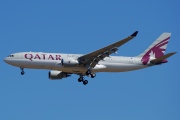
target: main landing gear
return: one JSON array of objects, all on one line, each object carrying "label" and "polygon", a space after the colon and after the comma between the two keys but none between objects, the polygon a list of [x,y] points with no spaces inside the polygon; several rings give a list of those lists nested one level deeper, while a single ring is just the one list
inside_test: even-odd
[{"label": "main landing gear", "polygon": [[96,75],[96,74],[91,72],[91,70],[87,70],[86,73],[86,75],[92,77],[90,78],[94,78]]},{"label": "main landing gear", "polygon": [[[78,82],[83,82],[84,85],[87,85],[88,84],[88,80],[84,80],[83,74],[82,76],[81,74],[78,80]],[[92,78],[93,78],[97,75],[95,73],[91,73],[91,71],[89,70],[87,70],[86,75]]]},{"label": "main landing gear", "polygon": [[84,85],[88,84],[88,80],[84,80],[84,78],[85,77],[81,76],[80,77],[78,80],[78,82],[83,82]]},{"label": "main landing gear", "polygon": [[25,68],[20,68],[21,70],[21,75],[24,75],[25,74],[24,69]]}]

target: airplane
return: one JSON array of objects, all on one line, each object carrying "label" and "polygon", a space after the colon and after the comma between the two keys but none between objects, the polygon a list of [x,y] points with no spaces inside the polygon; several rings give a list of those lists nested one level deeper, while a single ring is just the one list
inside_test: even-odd
[{"label": "airplane", "polygon": [[138,32],[139,31],[135,31],[134,33],[127,37],[114,43],[102,48],[87,54],[73,54],[55,53],[33,52],[21,52],[10,54],[8,57],[4,58],[4,61],[9,64],[13,66],[19,67],[21,70],[21,75],[24,75],[24,68],[39,69],[46,69],[50,70],[48,74],[50,80],[59,80],[63,78],[67,78],[73,74],[79,75],[78,82],[82,82],[84,85],[88,84],[88,80],[84,80],[84,76],[88,76],[89,77],[94,78],[98,72],[122,72],[136,70],[162,64],[168,62],[167,59],[168,58],[176,53],[177,52],[173,52],[166,54],[164,54],[170,39],[171,33],[162,33],[145,51],[138,55],[133,57],[113,56],[109,56],[112,54],[117,52],[119,48],[119,47],[133,39],[133,38],[137,36]]}]

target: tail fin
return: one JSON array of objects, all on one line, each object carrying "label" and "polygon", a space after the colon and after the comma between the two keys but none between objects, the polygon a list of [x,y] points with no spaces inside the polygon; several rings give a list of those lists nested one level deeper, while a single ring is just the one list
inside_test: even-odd
[{"label": "tail fin", "polygon": [[162,34],[148,47],[144,52],[139,55],[139,57],[142,57],[141,62],[145,65],[149,62],[150,58],[151,57],[156,58],[160,58],[158,57],[164,56],[165,51],[167,47],[167,45],[170,39],[171,33],[164,33]]}]

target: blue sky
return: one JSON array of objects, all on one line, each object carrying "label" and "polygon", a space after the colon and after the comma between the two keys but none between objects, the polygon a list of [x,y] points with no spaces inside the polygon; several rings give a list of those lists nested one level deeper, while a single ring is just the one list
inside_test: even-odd
[{"label": "blue sky", "polygon": [[138,29],[139,33],[137,37],[120,48],[117,55],[122,56],[135,56],[143,52],[162,32],[171,32],[172,36],[166,52],[180,51],[179,42],[180,15],[179,0],[135,0],[110,0],[76,0],[62,1],[54,0],[33,0],[29,1],[19,0],[0,0],[0,16],[1,63],[0,96],[0,120],[37,120],[41,119],[46,120],[60,120],[58,119],[68,120],[72,119],[85,120],[99,119],[108,120],[112,119],[115,120],[157,120],[161,119],[166,120],[180,120],[180,78],[179,69],[180,65],[179,60],[180,60],[179,53],[168,59],[169,61],[167,64],[130,72],[118,73],[98,73],[95,79],[87,78],[90,81],[86,87],[77,81],[78,76],[72,74],[72,77],[58,81],[50,81],[48,78],[48,70],[41,70],[25,69],[26,74],[21,77],[19,68],[13,67],[4,63],[3,58],[12,53],[26,51],[70,53],[81,53],[86,54],[128,36]]}]

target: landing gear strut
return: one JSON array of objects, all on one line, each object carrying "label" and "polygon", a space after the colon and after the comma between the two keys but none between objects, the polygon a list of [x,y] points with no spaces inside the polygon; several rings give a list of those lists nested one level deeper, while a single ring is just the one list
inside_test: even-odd
[{"label": "landing gear strut", "polygon": [[24,75],[25,74],[24,69],[25,68],[20,68],[21,70],[21,75]]}]

